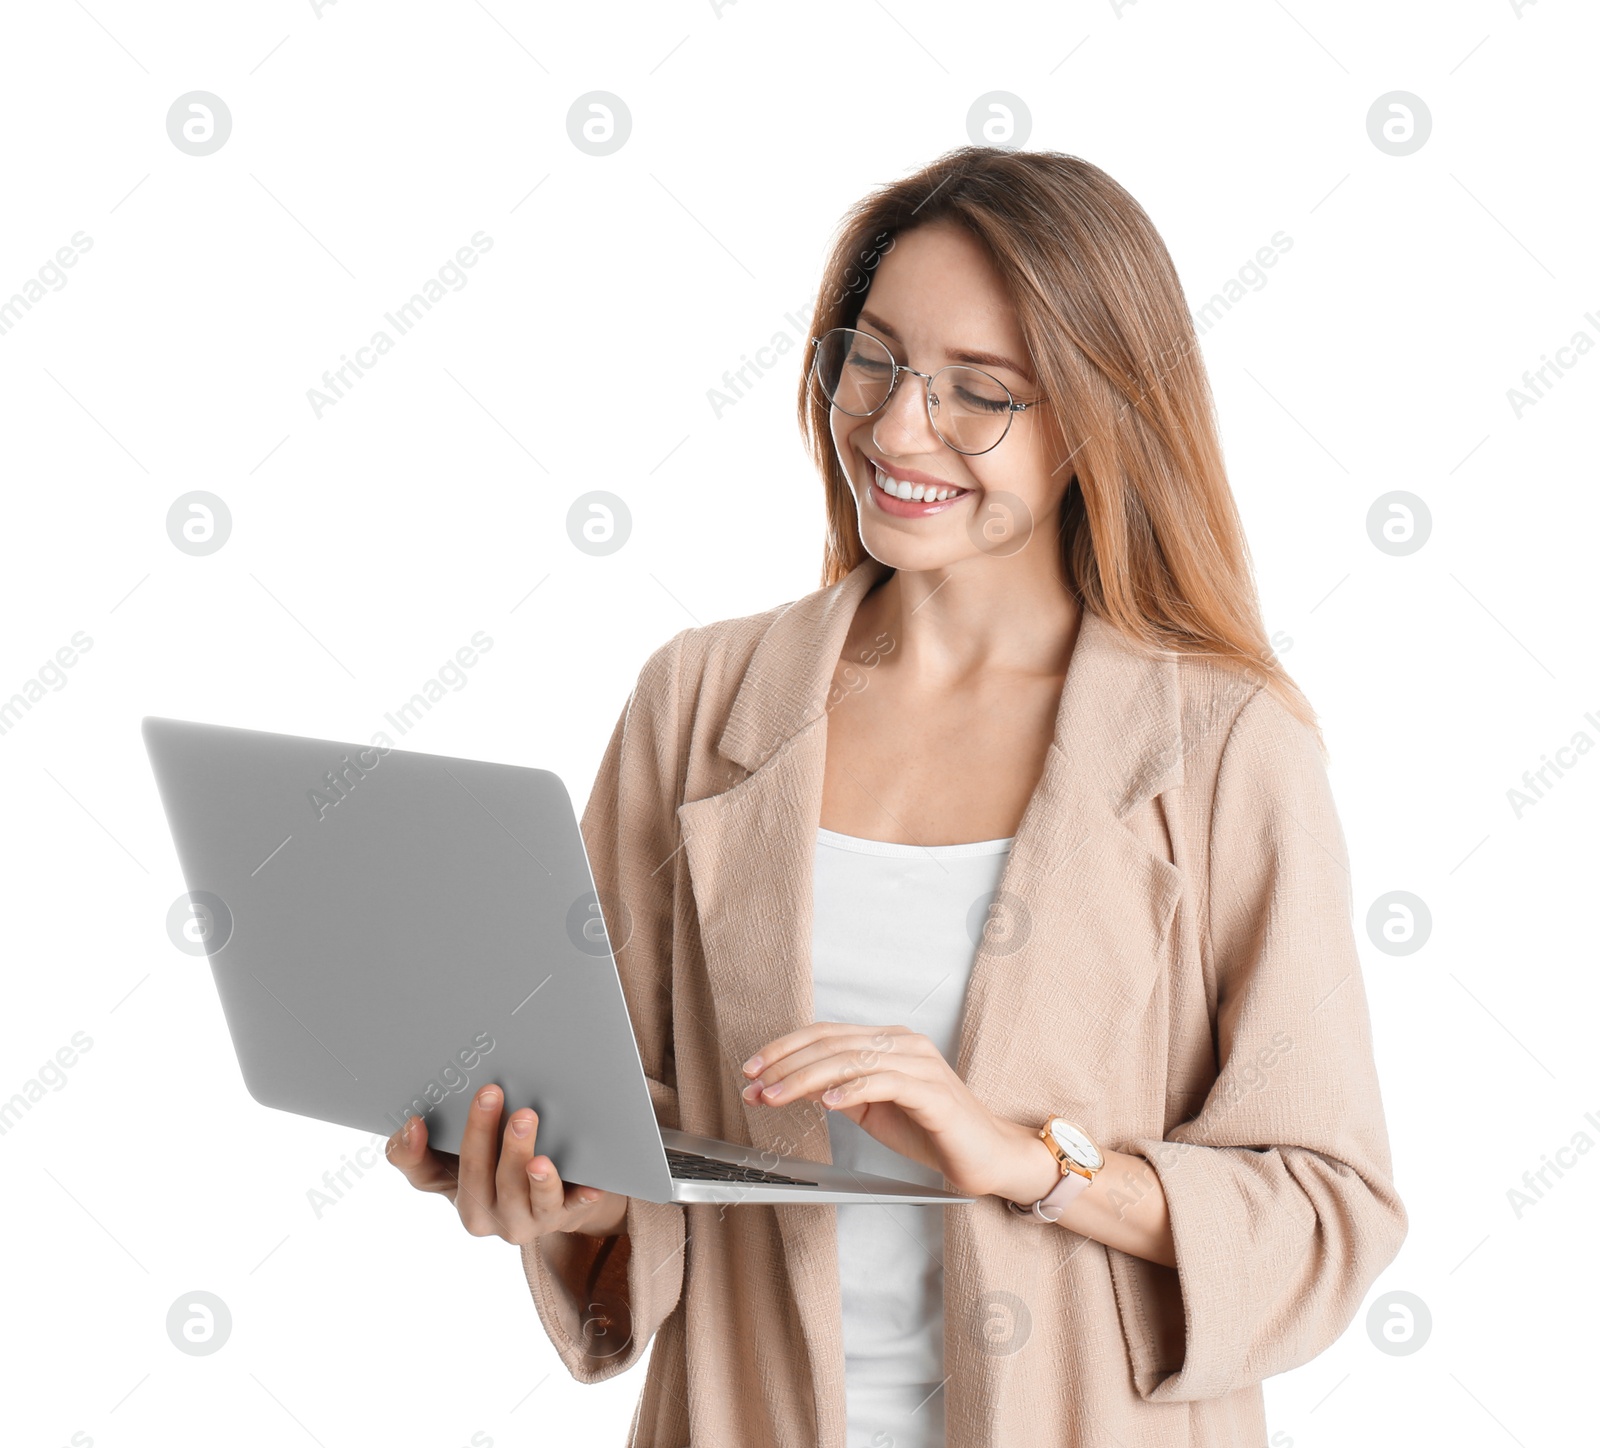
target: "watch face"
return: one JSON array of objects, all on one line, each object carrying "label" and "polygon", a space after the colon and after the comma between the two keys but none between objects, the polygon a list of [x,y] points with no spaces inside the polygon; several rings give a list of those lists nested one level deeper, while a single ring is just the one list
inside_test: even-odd
[{"label": "watch face", "polygon": [[1070,1123],[1061,1118],[1054,1118],[1050,1124],[1051,1135],[1058,1146],[1073,1163],[1089,1171],[1098,1171],[1104,1166],[1104,1160],[1100,1151],[1086,1135]]}]

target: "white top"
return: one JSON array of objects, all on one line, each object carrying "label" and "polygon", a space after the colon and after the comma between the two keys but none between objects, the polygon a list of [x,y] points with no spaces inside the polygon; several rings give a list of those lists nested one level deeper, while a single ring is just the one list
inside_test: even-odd
[{"label": "white top", "polygon": [[[928,1036],[953,1065],[962,1007],[982,928],[1013,842],[1009,839],[926,847],[866,840],[819,828],[814,867],[813,974],[815,1020],[905,1027]],[[943,1207],[862,1203],[836,1206],[846,1368],[847,1448],[941,1448],[945,1441],[943,1318]],[[833,1161],[862,1171],[939,1187],[941,1175],[891,1151],[836,1111],[828,1116]]]}]

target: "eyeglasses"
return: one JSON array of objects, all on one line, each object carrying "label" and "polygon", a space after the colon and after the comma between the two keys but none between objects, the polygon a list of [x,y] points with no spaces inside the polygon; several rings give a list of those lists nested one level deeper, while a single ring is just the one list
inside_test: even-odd
[{"label": "eyeglasses", "polygon": [[985,371],[965,365],[950,365],[930,375],[898,364],[882,340],[852,328],[837,328],[814,340],[813,383],[833,407],[849,416],[867,417],[886,406],[902,373],[924,380],[929,423],[941,440],[959,454],[976,455],[990,451],[1004,439],[1015,415],[1037,406],[1039,402],[1018,402],[1002,382]]}]

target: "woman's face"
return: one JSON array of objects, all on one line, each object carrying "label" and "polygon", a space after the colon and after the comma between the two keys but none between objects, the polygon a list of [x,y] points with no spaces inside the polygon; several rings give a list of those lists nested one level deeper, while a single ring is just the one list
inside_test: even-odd
[{"label": "woman's face", "polygon": [[[980,555],[1009,556],[1019,551],[1034,532],[1055,539],[1059,506],[1071,476],[1071,467],[1049,457],[1039,409],[1015,414],[1002,442],[982,455],[962,455],[946,445],[930,424],[924,380],[902,373],[886,406],[864,419],[832,410],[831,429],[837,453],[855,495],[861,539],[868,554],[889,566],[910,571],[943,568]],[[1040,396],[1014,310],[998,275],[978,242],[957,226],[937,222],[900,234],[876,270],[855,327],[885,343],[897,363],[931,374],[952,363],[979,367],[1001,380],[1017,401],[1032,402]],[[906,500],[886,494],[887,484],[921,486],[925,498]],[[957,490],[947,500],[936,499],[941,489]]]}]

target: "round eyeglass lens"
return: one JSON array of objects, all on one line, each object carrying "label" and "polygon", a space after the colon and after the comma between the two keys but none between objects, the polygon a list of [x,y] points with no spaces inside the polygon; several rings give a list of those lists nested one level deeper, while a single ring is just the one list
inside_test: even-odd
[{"label": "round eyeglass lens", "polygon": [[816,347],[816,377],[824,395],[834,407],[852,416],[866,416],[878,410],[887,400],[894,378],[894,360],[886,345],[867,334],[843,328],[827,332]]},{"label": "round eyeglass lens", "polygon": [[1011,394],[997,379],[980,370],[963,366],[949,366],[936,373],[929,384],[929,408],[934,427],[942,439],[955,450],[969,454],[982,453],[997,445],[1006,434],[1013,414]]}]

